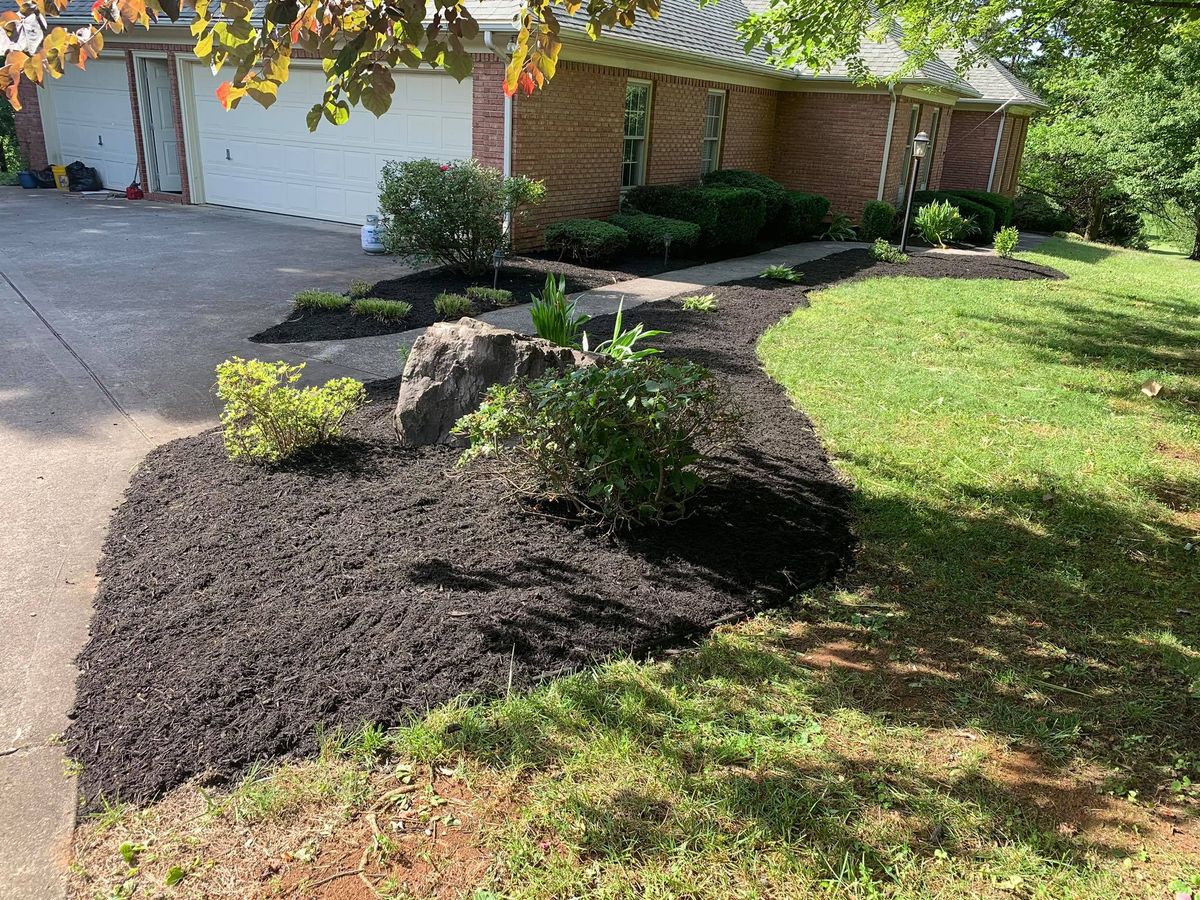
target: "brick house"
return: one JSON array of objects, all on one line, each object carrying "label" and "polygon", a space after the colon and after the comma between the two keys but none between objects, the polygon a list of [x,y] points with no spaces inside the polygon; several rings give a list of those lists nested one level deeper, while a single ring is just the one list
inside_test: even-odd
[{"label": "brick house", "polygon": [[[960,78],[949,53],[893,84],[860,85],[845,67],[821,74],[773,68],[760,50],[744,53],[735,27],[749,12],[743,0],[697,7],[695,0],[663,0],[661,18],[590,41],[579,23],[565,16],[561,60],[555,78],[544,91],[507,100],[501,89],[504,53],[517,6],[510,0],[479,0],[472,8],[482,28],[472,77],[461,83],[432,70],[398,72],[392,108],[380,119],[357,109],[346,126],[306,131],[304,115],[324,83],[319,65],[296,59],[291,80],[269,111],[247,101],[231,113],[221,109],[213,94],[220,81],[192,56],[187,26],[159,25],[111,37],[100,59],[39,89],[23,83],[17,135],[34,168],[79,159],[97,168],[109,187],[123,187],[136,177],[156,199],[213,204],[358,224],[376,207],[378,170],[387,159],[475,157],[504,171],[545,179],[547,199],[516,235],[518,246],[536,246],[546,224],[572,217],[604,217],[618,211],[623,189],[638,184],[693,183],[713,168],[743,168],[770,175],[787,187],[827,195],[834,211],[858,219],[867,200],[901,201],[913,135],[923,130],[933,139],[919,179],[920,188],[990,188],[1012,195],[1029,117],[1044,104],[994,60]],[[863,46],[863,57],[872,76],[889,76],[906,61],[896,39]],[[59,21],[73,26],[90,19],[90,0],[74,0]]]}]

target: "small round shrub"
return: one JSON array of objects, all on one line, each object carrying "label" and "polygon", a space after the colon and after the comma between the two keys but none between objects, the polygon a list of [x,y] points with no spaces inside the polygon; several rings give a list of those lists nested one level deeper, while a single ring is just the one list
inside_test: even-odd
[{"label": "small round shrub", "polygon": [[887,240],[891,237],[895,224],[896,210],[893,205],[884,201],[875,200],[866,203],[859,230],[860,240],[867,242],[873,242],[879,239]]},{"label": "small round shrub", "polygon": [[592,219],[574,219],[549,225],[545,231],[545,243],[547,249],[581,262],[586,263],[607,259],[623,251],[629,245],[629,235],[621,228],[604,221]]},{"label": "small round shrub", "polygon": [[1015,227],[1009,226],[999,230],[996,234],[994,242],[994,248],[996,253],[1003,258],[1012,258],[1020,239],[1019,231]]},{"label": "small round shrub", "polygon": [[670,253],[684,255],[693,250],[700,241],[701,229],[697,223],[644,213],[617,214],[609,218],[608,222],[624,230],[629,236],[631,246],[641,251],[654,254],[663,254],[666,245],[665,240],[668,234],[671,238]]},{"label": "small round shrub", "polygon": [[830,199],[822,196],[798,191],[788,191],[781,211],[774,226],[779,229],[779,236],[789,240],[810,240],[818,236],[822,231],[821,226],[831,207]]},{"label": "small round shrub", "polygon": [[766,176],[752,171],[736,169],[718,169],[705,175],[702,180],[705,186],[738,188],[755,190],[764,195],[766,206],[766,218],[769,223],[775,221],[782,210],[786,200],[787,191],[781,184]]}]

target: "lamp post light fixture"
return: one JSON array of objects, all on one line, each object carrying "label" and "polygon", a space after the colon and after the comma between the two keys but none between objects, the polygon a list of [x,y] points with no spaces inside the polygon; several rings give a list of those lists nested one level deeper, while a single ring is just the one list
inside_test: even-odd
[{"label": "lamp post light fixture", "polygon": [[493,274],[493,289],[498,289],[498,277],[505,256],[503,248],[497,247],[492,254]]},{"label": "lamp post light fixture", "polygon": [[921,163],[927,152],[930,141],[928,134],[923,131],[917,134],[913,140],[911,155],[912,162],[908,178],[900,248],[901,252],[906,252],[911,216],[913,196]]},{"label": "lamp post light fixture", "polygon": [[669,231],[663,235],[664,249],[664,265],[666,265],[669,259],[669,255],[673,237],[671,233]]}]

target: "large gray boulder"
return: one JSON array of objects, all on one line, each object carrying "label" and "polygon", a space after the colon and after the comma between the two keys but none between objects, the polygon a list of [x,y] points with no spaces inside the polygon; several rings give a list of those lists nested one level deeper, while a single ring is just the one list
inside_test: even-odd
[{"label": "large gray boulder", "polygon": [[492,326],[473,318],[463,318],[458,321],[437,323],[429,327],[413,346],[408,358],[394,416],[397,435],[403,446],[414,447],[432,444],[465,445],[464,439],[449,432],[463,415],[476,411],[487,388],[495,384],[506,384],[520,378],[533,378],[578,367],[596,364],[602,358],[593,354],[562,347],[545,340]]}]

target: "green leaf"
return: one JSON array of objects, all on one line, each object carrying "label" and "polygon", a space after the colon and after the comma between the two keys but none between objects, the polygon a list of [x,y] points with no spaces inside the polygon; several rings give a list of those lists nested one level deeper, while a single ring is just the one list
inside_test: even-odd
[{"label": "green leaf", "polygon": [[176,865],[171,867],[168,871],[164,881],[165,885],[171,887],[179,884],[188,874],[187,870],[180,866]]}]

